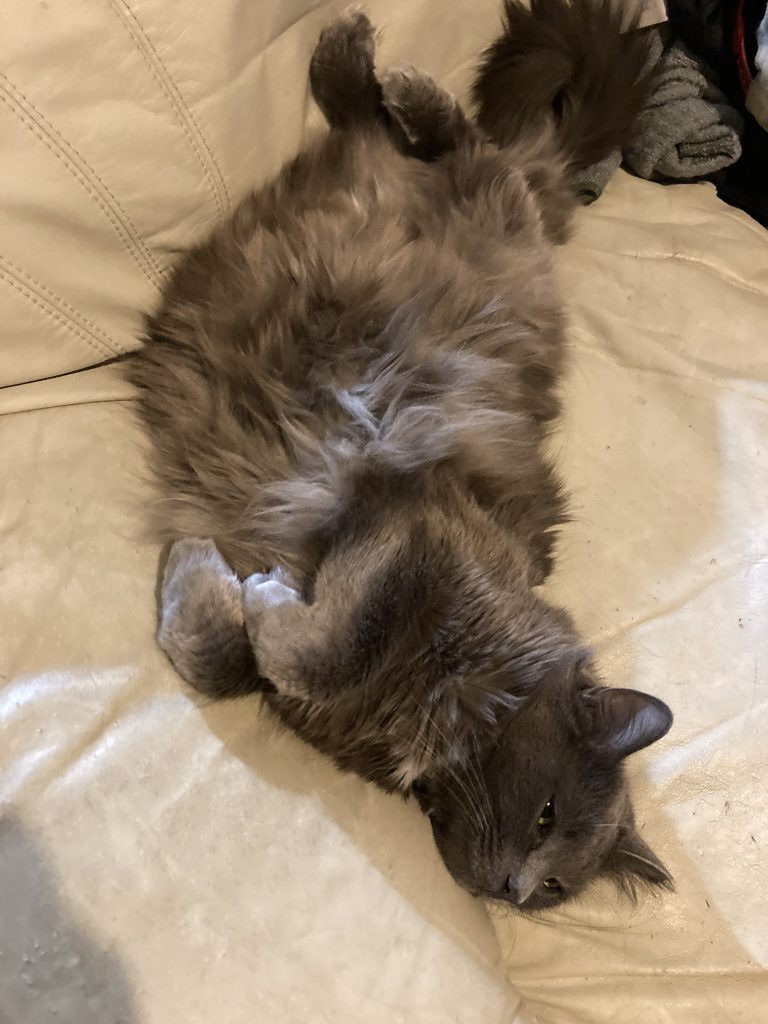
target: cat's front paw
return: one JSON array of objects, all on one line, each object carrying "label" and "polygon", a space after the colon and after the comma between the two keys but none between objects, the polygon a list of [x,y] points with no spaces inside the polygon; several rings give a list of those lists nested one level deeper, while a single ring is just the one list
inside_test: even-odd
[{"label": "cat's front paw", "polygon": [[196,577],[199,582],[204,576],[213,579],[234,577],[233,571],[224,560],[214,542],[209,539],[185,538],[176,541],[172,545],[164,568],[162,588],[163,602],[180,598],[185,593],[189,591],[192,577]]},{"label": "cat's front paw", "polygon": [[259,617],[261,613],[281,605],[301,602],[301,596],[298,590],[293,586],[293,582],[285,572],[278,568],[266,574],[259,573],[253,574],[246,579],[243,585],[243,596],[248,618]]},{"label": "cat's front paw", "polygon": [[164,570],[157,642],[182,677],[199,691],[215,695],[223,695],[224,680],[232,679],[234,673],[247,670],[253,658],[243,630],[242,585],[211,540],[184,539],[174,543]]},{"label": "cat's front paw", "polygon": [[296,649],[308,640],[307,605],[293,581],[284,571],[277,569],[267,574],[256,573],[250,576],[243,582],[243,600],[246,630],[256,659],[264,675],[283,696],[306,697],[306,687],[301,666],[297,666]]},{"label": "cat's front paw", "polygon": [[164,570],[161,594],[161,614],[160,631],[167,631],[171,624],[191,634],[199,628],[211,603],[233,612],[241,606],[240,581],[225,561],[212,540],[192,539],[180,539],[172,545]]}]

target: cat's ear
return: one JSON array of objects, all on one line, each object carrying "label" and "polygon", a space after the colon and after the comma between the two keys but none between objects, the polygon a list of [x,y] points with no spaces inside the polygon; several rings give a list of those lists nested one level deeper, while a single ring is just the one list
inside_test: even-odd
[{"label": "cat's ear", "polygon": [[639,835],[634,825],[630,824],[621,828],[614,848],[606,865],[606,870],[633,895],[639,883],[669,889],[674,889],[673,877],[663,863]]},{"label": "cat's ear", "polygon": [[664,702],[655,697],[636,690],[610,687],[590,687],[577,692],[577,696],[580,731],[593,748],[607,755],[620,759],[648,746],[663,737],[670,729],[673,719],[672,712]]}]

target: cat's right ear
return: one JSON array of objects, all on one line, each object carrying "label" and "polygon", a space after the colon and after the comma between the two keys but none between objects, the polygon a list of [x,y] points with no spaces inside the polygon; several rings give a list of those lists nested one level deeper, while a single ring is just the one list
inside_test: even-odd
[{"label": "cat's right ear", "polygon": [[598,686],[581,690],[577,694],[577,710],[581,733],[593,749],[617,759],[622,759],[662,738],[670,729],[673,719],[672,712],[664,702],[653,696],[631,689]]}]

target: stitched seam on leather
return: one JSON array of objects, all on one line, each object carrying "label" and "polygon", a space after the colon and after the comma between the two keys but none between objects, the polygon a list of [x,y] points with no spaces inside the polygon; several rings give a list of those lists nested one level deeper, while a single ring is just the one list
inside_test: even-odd
[{"label": "stitched seam on leather", "polygon": [[13,288],[50,317],[93,349],[102,358],[113,358],[117,353],[125,350],[118,347],[114,349],[109,348],[100,338],[92,336],[71,317],[62,310],[58,310],[42,295],[36,293],[24,282],[9,272],[0,268],[0,279],[4,280]]},{"label": "stitched seam on leather", "polygon": [[26,287],[36,292],[42,299],[58,309],[63,316],[70,318],[86,332],[98,340],[101,345],[109,351],[111,355],[128,351],[126,346],[112,338],[88,317],[71,305],[63,298],[27,272],[23,270],[7,257],[0,255],[0,270],[5,268],[6,273],[14,277]]},{"label": "stitched seam on leather", "polygon": [[121,20],[147,64],[155,80],[169,104],[199,162],[220,216],[225,216],[231,205],[229,194],[222,172],[206,140],[189,107],[167,69],[160,55],[127,0],[107,0],[114,12]]},{"label": "stitched seam on leather", "polygon": [[156,287],[160,289],[165,271],[158,265],[144,244],[139,234],[111,191],[75,149],[13,84],[4,74],[0,73],[0,97],[18,118],[49,150],[66,168],[95,202],[116,232],[126,250],[133,258],[144,275]]}]

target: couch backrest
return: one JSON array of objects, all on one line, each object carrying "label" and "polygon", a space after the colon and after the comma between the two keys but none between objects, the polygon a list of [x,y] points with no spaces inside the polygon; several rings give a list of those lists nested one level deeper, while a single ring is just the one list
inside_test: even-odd
[{"label": "couch backrest", "polygon": [[[0,38],[0,238],[0,387],[87,368],[136,346],[143,313],[154,305],[174,256],[222,218],[243,193],[276,171],[299,147],[317,115],[307,94],[306,67],[318,31],[345,3],[307,0],[50,0],[5,0]],[[416,63],[462,93],[472,63],[498,27],[498,0],[373,0],[366,6],[384,33],[381,55],[385,63]]]}]

